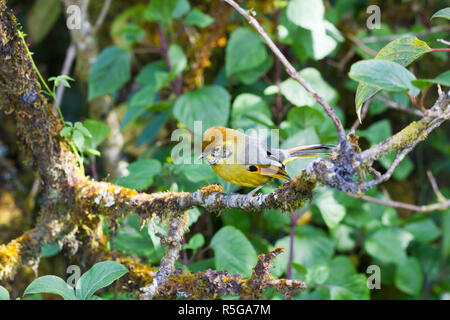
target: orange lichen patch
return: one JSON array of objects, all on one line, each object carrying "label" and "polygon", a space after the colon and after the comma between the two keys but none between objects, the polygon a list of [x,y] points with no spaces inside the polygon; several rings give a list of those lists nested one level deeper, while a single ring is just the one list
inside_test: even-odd
[{"label": "orange lichen patch", "polygon": [[5,245],[0,245],[0,279],[8,278],[9,275],[13,273],[20,261],[20,257],[22,246],[23,241],[27,240],[28,236],[24,236],[12,241]]},{"label": "orange lichen patch", "polygon": [[222,186],[215,184],[213,185],[209,185],[204,187],[200,189],[201,193],[205,195],[210,195],[210,194],[218,192],[219,193],[223,193],[223,189]]},{"label": "orange lichen patch", "polygon": [[227,39],[226,37],[222,37],[217,40],[217,45],[220,47],[225,47],[227,43]]},{"label": "orange lichen patch", "polygon": [[7,226],[11,225],[14,220],[20,218],[21,216],[21,210],[17,207],[15,202],[14,197],[11,193],[0,190],[0,226]]}]

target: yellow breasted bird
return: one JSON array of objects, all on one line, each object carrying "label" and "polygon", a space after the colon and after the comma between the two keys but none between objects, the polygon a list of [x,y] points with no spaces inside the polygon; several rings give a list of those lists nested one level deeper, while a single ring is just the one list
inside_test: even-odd
[{"label": "yellow breasted bird", "polygon": [[288,181],[291,180],[285,169],[285,164],[293,160],[300,158],[307,158],[325,156],[329,155],[334,146],[321,144],[296,147],[291,149],[282,149],[272,148],[256,138],[245,134],[239,131],[222,127],[211,127],[205,131],[202,140],[202,153],[199,159],[204,158],[212,167],[215,172],[225,180],[235,185],[256,188],[248,194],[252,195],[266,184],[277,178]]}]

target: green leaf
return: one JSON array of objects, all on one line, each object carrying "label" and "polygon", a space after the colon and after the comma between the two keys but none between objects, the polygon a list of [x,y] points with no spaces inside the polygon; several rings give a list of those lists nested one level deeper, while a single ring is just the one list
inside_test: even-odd
[{"label": "green leaf", "polygon": [[60,132],[60,136],[62,137],[66,137],[70,135],[72,131],[72,127],[64,127]]},{"label": "green leaf", "polygon": [[251,70],[262,65],[266,60],[268,55],[264,44],[260,37],[248,28],[237,28],[231,35],[226,49],[225,64],[226,75],[229,77],[238,73]]},{"label": "green leaf", "polygon": [[388,119],[384,119],[376,122],[371,125],[370,127],[365,130],[363,130],[357,131],[357,135],[361,137],[365,137],[370,143],[372,145],[373,145],[377,144],[386,139],[390,136],[392,135],[392,130],[390,121]]},{"label": "green leaf", "polygon": [[154,86],[150,85],[147,85],[138,90],[136,93],[134,93],[129,103],[129,109],[138,109],[142,108],[147,107],[152,104],[155,100],[156,92]]},{"label": "green leaf", "polygon": [[168,51],[168,55],[172,66],[171,73],[175,73],[173,74],[178,75],[180,74],[186,69],[187,65],[187,58],[184,53],[182,49],[179,45],[175,44],[171,44]]},{"label": "green leaf", "polygon": [[325,285],[329,287],[330,293],[330,299],[335,300],[351,299],[362,300],[366,300],[370,298],[370,291],[367,285],[367,279],[365,275],[356,273],[355,267],[349,257],[345,256],[336,256],[331,262],[329,266],[331,272],[329,278],[325,281]]},{"label": "green leaf", "polygon": [[47,276],[39,277],[32,282],[25,290],[24,295],[30,294],[43,293],[49,293],[56,294],[64,298],[64,300],[77,300],[73,288],[68,285],[64,280],[56,276],[49,275]]},{"label": "green leaf", "polygon": [[183,249],[189,249],[196,250],[200,248],[205,244],[205,240],[204,236],[200,233],[198,233],[196,234],[190,238],[189,242],[183,246]]},{"label": "green leaf", "polygon": [[54,256],[60,252],[62,248],[60,244],[57,242],[53,242],[55,243],[50,243],[46,244],[41,247],[40,258],[45,258]]},{"label": "green leaf", "polygon": [[154,92],[158,92],[162,88],[171,82],[170,81],[169,72],[166,66],[162,65],[166,63],[162,61],[158,61],[149,64],[142,68],[135,80],[140,83],[148,87],[153,89]]},{"label": "green leaf", "polygon": [[308,106],[299,106],[301,107],[292,108],[290,109],[287,117],[287,121],[291,124],[299,128],[304,129],[315,126],[324,124],[325,118],[323,113],[312,107]]},{"label": "green leaf", "polygon": [[246,130],[252,128],[268,128],[265,126],[263,126],[245,116],[249,115],[253,118],[257,119],[266,124],[273,125],[271,118],[271,114],[270,109],[268,105],[260,96],[248,93],[244,93],[237,96],[234,101],[232,108],[231,119],[232,127],[236,129],[241,129]]},{"label": "green leaf", "polygon": [[85,139],[83,134],[82,132],[78,130],[74,130],[72,136],[72,138],[73,142],[78,149],[78,150],[82,151],[84,146]]},{"label": "green leaf", "polygon": [[288,19],[297,25],[306,29],[312,30],[316,30],[320,31],[323,27],[322,23],[325,11],[324,5],[322,0],[290,0],[287,9],[287,15]]},{"label": "green leaf", "polygon": [[410,222],[403,228],[414,236],[414,240],[427,243],[432,241],[439,237],[441,233],[439,229],[430,218],[422,219]]},{"label": "green leaf", "polygon": [[414,96],[418,95],[420,91],[416,87],[411,84],[411,81],[416,79],[414,75],[404,67],[396,62],[372,59],[370,60],[360,61],[352,65],[351,69],[349,73],[349,77],[356,81],[362,82],[375,87],[389,91],[399,91],[408,92]]},{"label": "green leaf", "polygon": [[213,18],[197,9],[193,9],[187,16],[184,20],[184,23],[190,25],[197,26],[202,28],[206,27],[210,25],[214,22]]},{"label": "green leaf", "polygon": [[[295,80],[290,78],[281,83],[281,92],[286,99],[291,103],[296,106],[313,106],[316,102],[313,96],[304,89],[302,85]],[[327,83],[322,77],[320,73],[317,69],[313,68],[305,68],[299,72],[302,77],[311,84],[311,85],[327,102],[332,103],[337,99],[337,94],[336,90]]]},{"label": "green leaf", "polygon": [[59,0],[38,0],[35,1],[26,18],[27,32],[31,38],[33,44],[37,44],[42,41],[51,30],[61,13],[61,4]]},{"label": "green leaf", "polygon": [[86,119],[84,122],[84,127],[90,132],[91,136],[92,137],[86,137],[85,140],[85,145],[89,148],[95,149],[104,141],[105,141],[108,136],[110,129],[108,125],[100,121],[90,119]]},{"label": "green leaf", "polygon": [[346,212],[346,210],[344,206],[340,204],[336,200],[334,196],[333,190],[328,188],[322,189],[322,187],[318,195],[315,199],[315,203],[319,209],[322,216],[328,228],[333,229],[338,226],[344,217]]},{"label": "green leaf", "polygon": [[82,123],[80,122],[76,122],[74,126],[74,129],[80,131],[86,139],[87,138],[92,138],[92,136],[88,129],[84,127]]},{"label": "green leaf", "polygon": [[217,176],[209,164],[180,164],[181,168],[181,171],[186,178],[190,181],[194,183],[213,181],[217,178]]},{"label": "green leaf", "polygon": [[131,173],[127,176],[116,179],[115,183],[127,188],[131,188],[139,191],[147,189],[153,182],[153,177],[161,172],[161,164],[158,160],[152,159],[143,159],[135,162],[129,165],[127,169]]},{"label": "green leaf", "polygon": [[225,226],[218,231],[213,237],[210,245],[213,249],[215,254],[214,258],[216,269],[220,270],[223,269],[228,270],[231,274],[240,273],[244,278],[248,278],[252,272],[252,268],[256,265],[257,259],[257,255],[255,250],[252,245],[242,232],[234,227],[230,226]]},{"label": "green leaf", "polygon": [[251,69],[246,70],[244,71],[238,72],[231,77],[235,78],[234,77],[244,84],[249,85],[250,85],[257,81],[258,79],[269,71],[273,64],[273,59],[271,56],[267,56],[267,59],[260,65]]},{"label": "green leaf", "polygon": [[404,263],[407,257],[406,254],[406,248],[413,237],[412,235],[407,232],[397,228],[389,227],[384,227],[378,229],[367,237],[364,243],[364,249],[373,257],[385,263],[394,263],[398,265]]},{"label": "green leaf", "polygon": [[117,262],[113,261],[105,261],[95,264],[94,266],[81,276],[76,285],[76,295],[78,299],[83,300],[89,300],[96,291],[109,285],[121,277],[125,274],[129,272],[123,265]]},{"label": "green leaf", "polygon": [[415,86],[421,89],[422,90],[424,90],[433,84],[441,84],[439,85],[450,87],[450,70],[449,70],[437,76],[436,78],[432,79],[421,79],[413,80],[412,83]]},{"label": "green leaf", "polygon": [[194,129],[194,121],[202,121],[203,130],[213,126],[225,126],[228,121],[230,110],[230,95],[223,87],[215,85],[203,87],[194,91],[188,92],[182,95],[176,102],[174,108],[174,115],[177,120],[185,125],[192,130]]},{"label": "green leaf", "polygon": [[[317,265],[327,265],[334,253],[333,243],[325,234],[324,232],[311,226],[303,226],[300,228],[296,228],[294,240],[293,262],[301,265],[308,269]],[[290,237],[286,236],[275,243],[275,247],[280,246],[286,248],[286,253],[278,256],[274,259],[273,264],[275,266],[271,271],[272,275],[279,277],[284,274],[287,270],[289,259],[290,241]]]},{"label": "green leaf", "polygon": [[450,256],[450,210],[446,210],[441,213],[443,236],[442,243],[442,247],[443,255],[446,257]]},{"label": "green leaf", "polygon": [[119,89],[127,82],[128,82],[131,76],[131,53],[117,47],[108,47],[101,52],[97,58],[90,71],[89,78],[89,93],[88,100],[90,100],[113,92]]},{"label": "green leaf", "polygon": [[413,257],[408,257],[404,262],[396,266],[395,277],[395,284],[397,288],[406,293],[415,296],[419,296],[421,292],[424,279],[423,273],[420,265],[417,259]]},{"label": "green leaf", "polygon": [[[428,44],[414,36],[407,36],[392,41],[380,50],[374,59],[386,60],[395,62],[405,67],[417,59],[424,54],[430,51]],[[360,83],[356,92],[355,101],[356,109],[358,117],[360,117],[361,108],[364,102],[366,101],[376,94],[380,89],[376,87],[373,87],[365,83]]]},{"label": "green leaf", "polygon": [[172,14],[173,18],[178,19],[180,18],[188,12],[189,12],[190,8],[191,8],[190,4],[188,0],[178,0],[177,5],[175,9]]},{"label": "green leaf", "polygon": [[0,300],[10,300],[10,296],[8,291],[2,286],[0,284]]},{"label": "green leaf", "polygon": [[324,283],[328,278],[330,274],[330,269],[328,266],[324,265],[316,265],[318,266],[314,266],[308,270],[306,277],[306,282],[310,285],[320,285]]},{"label": "green leaf", "polygon": [[144,128],[139,136],[137,143],[138,148],[139,147],[145,144],[149,143],[154,140],[158,133],[165,124],[167,120],[169,113],[167,112],[163,112],[158,115],[148,124]]},{"label": "green leaf", "polygon": [[431,19],[436,18],[443,18],[449,20],[450,20],[450,7],[449,7],[442,9],[435,13],[431,18]]},{"label": "green leaf", "polygon": [[148,5],[145,11],[144,15],[146,19],[150,21],[157,22],[165,24],[171,24],[172,16],[178,4],[178,0],[152,0]]},{"label": "green leaf", "polygon": [[60,75],[56,77],[52,77],[48,79],[49,82],[54,81],[55,88],[56,87],[57,87],[62,83],[64,87],[71,88],[70,83],[67,81],[74,81],[76,80],[66,75]]}]

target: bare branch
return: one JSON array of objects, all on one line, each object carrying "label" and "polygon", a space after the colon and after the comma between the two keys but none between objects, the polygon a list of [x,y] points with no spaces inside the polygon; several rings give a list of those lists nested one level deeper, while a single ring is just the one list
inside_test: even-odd
[{"label": "bare branch", "polygon": [[450,199],[443,202],[428,205],[424,205],[420,206],[391,200],[385,200],[364,195],[359,195],[350,193],[346,193],[348,196],[359,199],[395,208],[403,209],[418,212],[425,213],[438,210],[445,210],[450,208]]}]

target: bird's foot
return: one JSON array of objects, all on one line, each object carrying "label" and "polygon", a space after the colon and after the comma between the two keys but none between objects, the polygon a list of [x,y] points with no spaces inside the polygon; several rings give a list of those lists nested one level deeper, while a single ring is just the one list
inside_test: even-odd
[{"label": "bird's foot", "polygon": [[247,194],[248,197],[250,198],[254,196],[256,196],[256,192],[258,191],[266,185],[267,184],[263,184],[259,186],[254,189]]}]

